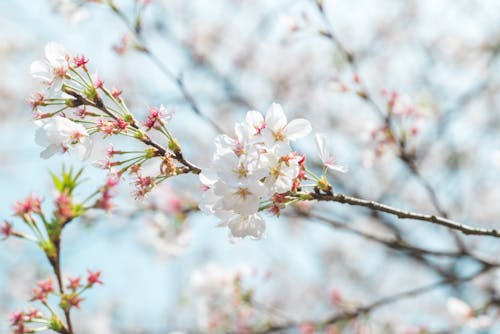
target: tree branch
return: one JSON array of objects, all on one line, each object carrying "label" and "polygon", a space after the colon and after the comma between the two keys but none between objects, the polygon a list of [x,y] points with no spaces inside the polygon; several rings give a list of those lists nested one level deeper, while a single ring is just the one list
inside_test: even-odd
[{"label": "tree branch", "polygon": [[343,194],[331,193],[324,194],[322,193],[309,193],[301,197],[301,198],[305,200],[332,201],[357,206],[365,207],[373,210],[387,213],[396,216],[401,219],[410,219],[423,221],[447,227],[453,230],[459,231],[467,235],[483,235],[496,237],[500,237],[500,231],[494,229],[476,228],[456,222],[450,219],[433,215],[428,215],[401,210],[387,205],[376,202],[348,196]]},{"label": "tree branch", "polygon": [[323,329],[340,321],[344,321],[354,319],[362,315],[365,315],[383,306],[426,293],[443,286],[468,282],[491,270],[492,267],[487,266],[475,273],[464,277],[454,277],[446,278],[437,282],[417,288],[398,293],[390,296],[384,297],[368,305],[358,307],[352,310],[348,310],[333,314],[333,315],[321,321],[307,321],[297,322],[280,325],[272,325],[261,331],[255,331],[254,333],[264,334],[282,331],[298,327],[305,323],[310,324],[314,324],[317,329]]},{"label": "tree branch", "polygon": [[219,127],[220,126],[202,112],[193,96],[191,94],[186,87],[182,75],[176,75],[168,68],[163,63],[147,46],[140,32],[135,29],[133,25],[126,16],[112,1],[108,1],[108,4],[112,10],[125,25],[127,28],[135,38],[139,45],[135,48],[148,57],[152,63],[156,65],[159,70],[175,84],[185,100],[188,104],[194,113],[207,122],[220,133],[225,132]]}]

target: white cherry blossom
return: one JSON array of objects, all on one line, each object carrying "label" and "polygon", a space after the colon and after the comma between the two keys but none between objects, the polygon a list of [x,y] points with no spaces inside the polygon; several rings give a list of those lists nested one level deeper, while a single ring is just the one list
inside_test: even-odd
[{"label": "white cherry blossom", "polygon": [[66,76],[69,66],[68,60],[69,56],[67,52],[63,46],[53,42],[49,42],[45,48],[45,59],[35,61],[30,65],[30,70],[33,77],[40,80],[45,84],[49,85],[55,92],[60,91],[63,81]]},{"label": "white cherry blossom", "polygon": [[42,158],[47,159],[58,153],[64,153],[72,149],[76,150],[80,159],[83,160],[89,156],[91,148],[91,140],[85,128],[81,125],[61,116],[56,116],[51,118],[35,121],[37,128],[35,135],[35,141],[38,145],[46,147],[40,154]]},{"label": "white cherry blossom", "polygon": [[217,174],[225,183],[233,185],[244,184],[258,183],[258,181],[267,175],[267,170],[261,166],[259,157],[256,158],[246,155],[242,157],[238,157],[234,152],[230,151],[218,157],[214,162],[215,169],[217,170]]},{"label": "white cherry blossom", "polygon": [[260,135],[261,131],[265,128],[266,125],[265,120],[263,116],[260,112],[254,110],[250,110],[252,111],[247,112],[246,119],[246,123],[252,132],[254,136]]},{"label": "white cherry blossom", "polygon": [[259,182],[251,183],[247,185],[230,186],[223,182],[217,182],[214,189],[215,195],[220,197],[218,204],[224,209],[233,211],[245,215],[255,214],[259,210],[260,198],[266,193],[266,189],[263,184]]},{"label": "white cherry blossom", "polygon": [[280,104],[273,103],[271,107],[268,111],[265,118],[265,127],[262,132],[265,143],[267,147],[279,154],[286,154],[289,150],[289,141],[293,141],[306,136],[311,132],[311,125],[309,121],[305,119],[295,119],[290,122],[287,121],[287,118]]},{"label": "white cherry blossom", "polygon": [[279,157],[272,153],[264,155],[267,161],[269,174],[265,181],[266,186],[274,193],[284,193],[290,191],[292,188],[294,180],[299,174],[299,163],[300,157],[296,157],[290,158],[286,156],[284,157]]}]

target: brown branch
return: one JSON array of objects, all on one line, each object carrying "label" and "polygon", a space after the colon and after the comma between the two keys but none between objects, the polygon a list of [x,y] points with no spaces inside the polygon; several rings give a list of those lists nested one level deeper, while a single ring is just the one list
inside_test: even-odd
[{"label": "brown branch", "polygon": [[[332,41],[333,43],[342,54],[351,68],[352,72],[358,75],[361,91],[357,95],[370,106],[382,120],[392,136],[397,143],[399,151],[397,155],[399,159],[426,190],[434,207],[439,214],[446,217],[448,216],[435,191],[428,181],[420,174],[414,161],[415,157],[414,154],[408,153],[406,147],[406,141],[397,137],[393,129],[392,119],[390,114],[383,111],[381,107],[377,104],[367,88],[367,86],[359,75],[359,67],[357,59],[353,53],[349,51],[335,34],[333,29],[327,16],[321,1],[316,1],[317,6],[321,16],[328,30],[329,31],[320,31],[321,35]],[[458,239],[457,244],[461,244]]]},{"label": "brown branch", "polygon": [[[102,111],[107,115],[116,121],[118,120],[118,117],[111,111],[107,108],[102,99],[99,95],[96,95],[94,99],[91,100],[68,88],[64,88],[64,92],[72,96],[76,99],[82,102],[83,105],[91,106],[98,109]],[[189,173],[200,174],[202,170],[197,166],[184,158],[182,151],[176,150],[173,154],[173,158],[186,167],[182,169],[182,173]],[[169,153],[164,147],[157,143],[152,139],[146,135],[140,138],[136,138],[145,144],[154,148],[160,156],[167,156]],[[141,131],[137,124],[134,122],[128,123],[131,127],[139,131]]]},{"label": "brown branch", "polygon": [[[54,256],[46,255],[51,265],[57,280],[58,288],[59,292],[61,296],[65,294],[65,291],[62,277],[61,266],[61,241],[60,236],[55,240],[51,240],[54,244],[55,248],[55,252]],[[67,326],[67,328],[63,328],[64,333],[73,334],[72,322],[71,320],[70,309],[66,310],[63,310]]]},{"label": "brown branch", "polygon": [[386,213],[396,216],[401,219],[410,219],[423,221],[447,227],[453,230],[459,231],[467,235],[483,235],[496,237],[500,237],[500,231],[494,229],[476,228],[456,222],[450,219],[433,215],[428,215],[401,210],[387,205],[376,202],[348,196],[343,194],[331,193],[326,194],[320,193],[309,193],[301,196],[302,199],[307,200],[330,201],[352,205],[365,207],[370,209]]}]

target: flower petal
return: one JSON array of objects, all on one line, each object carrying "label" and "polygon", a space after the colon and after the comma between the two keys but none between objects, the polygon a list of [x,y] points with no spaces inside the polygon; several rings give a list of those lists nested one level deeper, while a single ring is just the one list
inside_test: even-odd
[{"label": "flower petal", "polygon": [[324,166],[333,171],[335,171],[339,172],[344,173],[348,172],[348,168],[343,166],[338,165],[331,163],[324,163]]},{"label": "flower petal", "polygon": [[232,218],[227,222],[227,226],[229,227],[232,237],[237,238],[243,238],[249,236],[255,239],[260,239],[263,235],[265,231],[265,222],[259,214],[255,214],[247,216],[236,216]]},{"label": "flower petal", "polygon": [[66,57],[67,53],[66,49],[60,44],[53,42],[51,42],[46,45],[45,50],[45,55],[50,64],[56,63],[60,63],[64,61]]},{"label": "flower petal", "polygon": [[44,61],[38,60],[33,62],[32,62],[30,66],[30,70],[31,74],[34,78],[44,80],[42,81],[50,82],[51,80],[50,68],[48,64]]},{"label": "flower petal", "polygon": [[295,140],[306,136],[310,133],[312,129],[311,124],[308,120],[304,119],[297,119],[293,120],[285,127],[284,132],[285,137],[286,137],[290,140]]},{"label": "flower petal", "polygon": [[315,135],[315,140],[319,154],[320,159],[323,163],[328,157],[328,153],[326,147],[326,135],[322,134],[323,133],[319,133]]},{"label": "flower petal", "polygon": [[266,117],[266,127],[270,129],[275,132],[279,131],[285,127],[287,123],[287,119],[285,114],[280,104],[274,103],[272,105],[267,112]]},{"label": "flower petal", "polygon": [[47,159],[51,157],[57,153],[61,151],[60,146],[58,146],[53,144],[51,145],[50,145],[44,150],[40,153],[40,157],[44,159]]}]

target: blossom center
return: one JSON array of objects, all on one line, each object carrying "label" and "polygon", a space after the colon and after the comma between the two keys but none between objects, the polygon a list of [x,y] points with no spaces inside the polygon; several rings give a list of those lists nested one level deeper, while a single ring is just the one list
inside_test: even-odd
[{"label": "blossom center", "polygon": [[61,78],[65,78],[67,70],[66,69],[64,66],[54,67],[54,72],[55,76]]},{"label": "blossom center", "polygon": [[244,199],[246,199],[247,196],[252,195],[252,192],[249,191],[248,188],[239,187],[237,191],[234,193]]},{"label": "blossom center", "polygon": [[238,178],[244,178],[248,176],[248,171],[241,163],[236,170],[235,168],[233,171],[236,175],[237,173]]},{"label": "blossom center", "polygon": [[273,132],[273,134],[275,141],[276,141],[280,142],[285,141],[285,136],[283,132],[283,129],[281,129],[277,132]]}]

